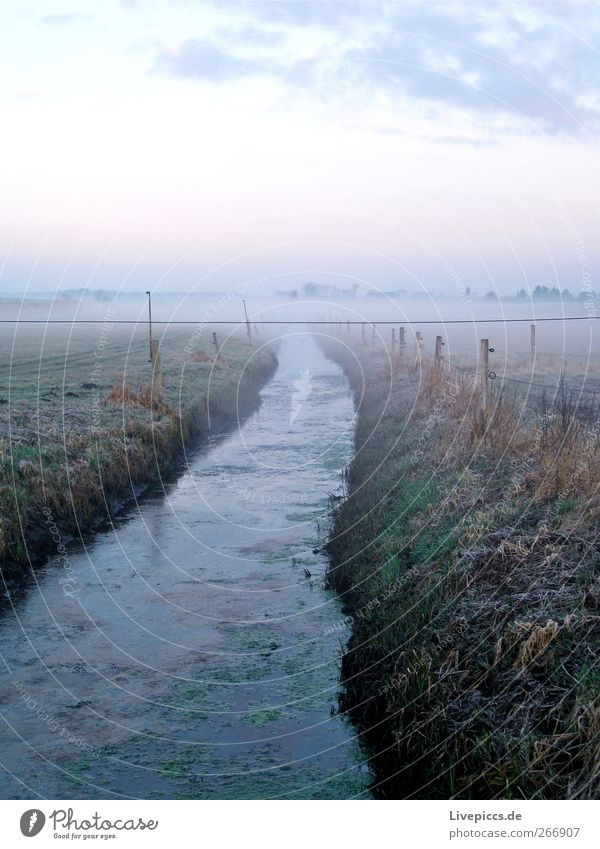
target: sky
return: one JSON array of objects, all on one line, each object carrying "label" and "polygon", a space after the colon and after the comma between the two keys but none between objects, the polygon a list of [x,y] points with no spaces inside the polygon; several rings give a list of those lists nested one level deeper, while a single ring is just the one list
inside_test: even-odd
[{"label": "sky", "polygon": [[93,0],[4,0],[0,9],[2,192],[0,215],[0,294],[82,287],[164,291],[215,291],[261,279],[267,289],[287,289],[308,280],[372,288],[506,293],[540,284],[579,291],[592,283],[599,258],[600,4],[593,2],[388,2],[376,0],[241,0]]}]

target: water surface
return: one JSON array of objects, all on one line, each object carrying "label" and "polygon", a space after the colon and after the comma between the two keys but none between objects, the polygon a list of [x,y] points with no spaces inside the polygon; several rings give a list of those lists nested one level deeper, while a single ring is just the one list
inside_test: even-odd
[{"label": "water surface", "polygon": [[69,546],[67,568],[60,558],[50,560],[23,594],[15,594],[0,622],[0,648],[4,662],[1,690],[0,793],[1,798],[339,798],[368,797],[369,774],[353,726],[335,712],[339,689],[339,645],[347,638],[339,600],[322,586],[327,558],[318,550],[327,533],[329,495],[341,494],[341,472],[352,452],[353,407],[346,380],[337,366],[326,359],[310,336],[300,332],[283,340],[276,374],[263,393],[263,407],[231,433],[192,453],[176,481],[153,488],[136,506],[90,540]]}]

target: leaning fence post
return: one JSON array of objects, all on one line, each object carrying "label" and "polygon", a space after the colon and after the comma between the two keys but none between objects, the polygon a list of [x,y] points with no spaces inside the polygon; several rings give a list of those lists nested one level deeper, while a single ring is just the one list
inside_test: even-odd
[{"label": "leaning fence post", "polygon": [[220,348],[217,337],[217,334],[214,330],[212,333],[212,338],[213,342],[216,352],[216,357],[219,358],[220,356]]},{"label": "leaning fence post", "polygon": [[531,323],[530,330],[530,345],[531,359],[532,367],[535,363],[536,353],[536,325]]}]

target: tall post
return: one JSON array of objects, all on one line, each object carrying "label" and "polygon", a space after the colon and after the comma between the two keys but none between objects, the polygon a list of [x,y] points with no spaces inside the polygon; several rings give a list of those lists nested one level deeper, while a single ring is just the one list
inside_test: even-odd
[{"label": "tall post", "polygon": [[248,316],[247,310],[246,303],[245,299],[243,299],[243,303],[245,316],[246,326],[249,344],[252,347],[252,334],[250,322]]},{"label": "tall post", "polygon": [[399,344],[400,354],[403,354],[406,346],[405,333],[405,329],[403,326],[399,328]]},{"label": "tall post", "polygon": [[435,349],[435,367],[439,369],[442,364],[442,347],[443,343],[442,336],[436,336]]},{"label": "tall post", "polygon": [[392,356],[395,352],[396,344],[396,328],[392,328]]},{"label": "tall post", "polygon": [[530,329],[530,342],[531,360],[532,366],[534,366],[536,357],[536,324],[531,324]]},{"label": "tall post", "polygon": [[148,313],[149,335],[149,361],[152,362],[153,360],[153,345],[152,322],[151,299],[151,291],[145,290],[148,297]]},{"label": "tall post", "polygon": [[480,360],[481,378],[482,402],[482,410],[485,416],[489,402],[489,339],[480,339],[481,350]]},{"label": "tall post", "polygon": [[158,340],[151,340],[151,361],[153,365],[152,380],[152,400],[159,403],[163,401],[163,379],[160,355],[159,350],[159,344]]}]

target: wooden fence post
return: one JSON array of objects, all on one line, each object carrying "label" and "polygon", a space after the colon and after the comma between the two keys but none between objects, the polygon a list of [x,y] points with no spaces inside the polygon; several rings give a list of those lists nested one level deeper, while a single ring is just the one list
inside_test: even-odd
[{"label": "wooden fence post", "polygon": [[399,350],[400,354],[403,354],[406,346],[405,335],[405,329],[403,326],[399,328]]},{"label": "wooden fence post", "polygon": [[536,325],[531,323],[530,330],[530,343],[531,361],[533,367],[535,363],[536,353]]},{"label": "wooden fence post", "polygon": [[148,297],[148,314],[149,336],[149,361],[153,362],[153,352],[152,344],[153,340],[152,327],[152,319],[151,296],[151,291],[146,290],[146,294]]},{"label": "wooden fence post", "polygon": [[246,326],[249,344],[252,348],[252,334],[250,322],[248,316],[247,310],[246,303],[245,299],[243,299],[243,303],[245,316]]},{"label": "wooden fence post", "polygon": [[372,338],[371,340],[373,346],[375,344],[376,330],[376,325],[374,324],[372,324]]},{"label": "wooden fence post", "polygon": [[151,354],[151,361],[153,366],[152,379],[152,397],[153,401],[162,402],[164,390],[162,371],[158,340],[152,340],[150,344]]},{"label": "wooden fence post", "polygon": [[435,349],[435,367],[439,369],[442,364],[442,347],[443,343],[442,336],[436,336]]},{"label": "wooden fence post", "polygon": [[217,337],[217,334],[214,330],[212,333],[212,338],[214,346],[216,351],[216,355],[217,359],[220,358],[220,348]]},{"label": "wooden fence post", "polygon": [[392,356],[395,352],[396,344],[396,329],[392,327]]},{"label": "wooden fence post", "polygon": [[417,352],[421,349],[422,345],[422,333],[416,330],[415,335],[415,352]]},{"label": "wooden fence post", "polygon": [[489,402],[489,339],[480,339],[480,350],[481,354],[480,359],[482,399],[482,409],[484,416],[486,415]]}]

